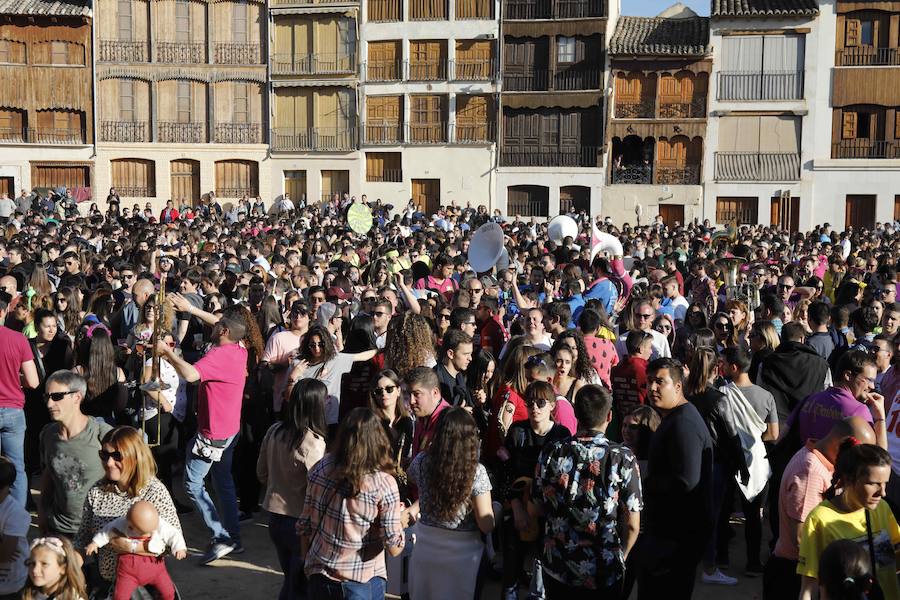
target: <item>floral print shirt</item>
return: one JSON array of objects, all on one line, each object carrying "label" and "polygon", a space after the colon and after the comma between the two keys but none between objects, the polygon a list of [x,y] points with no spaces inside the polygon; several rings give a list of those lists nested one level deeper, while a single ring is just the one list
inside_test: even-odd
[{"label": "floral print shirt", "polygon": [[640,478],[635,457],[628,448],[612,443],[602,434],[597,433],[593,438],[580,436],[544,449],[538,461],[532,492],[533,499],[543,506],[545,517],[543,553],[543,569],[560,582],[571,587],[602,590],[618,586],[624,577],[625,565],[619,523],[620,516],[628,512],[640,512],[643,507]]}]

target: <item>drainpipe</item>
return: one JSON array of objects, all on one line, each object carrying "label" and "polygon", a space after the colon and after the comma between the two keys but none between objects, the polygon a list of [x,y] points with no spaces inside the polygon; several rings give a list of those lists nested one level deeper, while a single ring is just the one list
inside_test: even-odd
[{"label": "drainpipe", "polygon": [[[92,99],[91,97],[92,119],[92,151],[91,160],[95,160],[98,155],[97,146],[98,134],[98,126],[97,61],[96,53],[99,46],[97,42],[97,32],[95,14],[91,9],[90,24],[92,45],[91,52],[92,63],[91,79]],[[92,178],[91,184],[92,194],[92,201],[96,201],[95,190],[96,192],[96,162],[94,166],[91,170]]]}]

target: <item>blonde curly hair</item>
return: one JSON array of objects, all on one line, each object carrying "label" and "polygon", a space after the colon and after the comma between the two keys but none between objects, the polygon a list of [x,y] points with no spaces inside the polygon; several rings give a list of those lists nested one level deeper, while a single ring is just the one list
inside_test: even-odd
[{"label": "blonde curly hair", "polygon": [[391,322],[388,328],[385,349],[386,366],[392,368],[402,377],[413,368],[421,366],[432,366],[428,364],[435,360],[436,354],[433,339],[433,332],[427,320],[419,314],[408,312],[395,317]]}]

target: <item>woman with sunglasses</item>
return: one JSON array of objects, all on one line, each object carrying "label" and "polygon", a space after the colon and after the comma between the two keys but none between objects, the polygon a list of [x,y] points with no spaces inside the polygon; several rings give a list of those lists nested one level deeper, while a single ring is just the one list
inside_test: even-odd
[{"label": "woman with sunglasses", "polygon": [[505,501],[504,510],[505,516],[502,520],[504,548],[503,553],[503,599],[515,598],[519,580],[523,573],[523,561],[530,550],[536,552],[539,535],[538,521],[526,511],[536,465],[542,449],[569,439],[571,435],[567,428],[553,421],[552,417],[556,404],[556,392],[551,384],[543,381],[534,381],[525,390],[524,398],[528,414],[528,420],[513,423],[505,439],[500,472],[501,483],[499,496]]},{"label": "woman with sunglasses", "polygon": [[723,351],[725,347],[730,347],[738,345],[737,333],[730,316],[724,312],[720,312],[715,314],[712,320],[712,327],[716,340],[716,348],[718,352]]},{"label": "woman with sunglasses", "polygon": [[689,361],[689,356],[687,356],[687,343],[692,333],[698,330],[708,328],[708,321],[705,307],[699,303],[693,302],[686,311],[684,324],[676,331],[675,344],[673,348],[673,355],[686,365]]},{"label": "woman with sunglasses", "polygon": [[764,361],[773,353],[780,343],[780,339],[774,324],[770,321],[755,321],[751,327],[748,336],[748,340],[751,352],[751,366],[748,374],[753,382],[757,382],[760,369]]},{"label": "woman with sunglasses", "polygon": [[675,330],[672,318],[669,314],[660,314],[654,319],[652,327],[653,330],[663,334],[666,337],[671,347],[674,343],[675,339]]},{"label": "woman with sunglasses", "polygon": [[67,286],[63,286],[58,289],[54,298],[54,309],[59,321],[60,329],[73,341],[81,324],[82,318],[80,307],[73,289]]},{"label": "woman with sunglasses", "polygon": [[[170,493],[156,476],[156,465],[150,450],[139,431],[131,427],[121,426],[111,430],[102,437],[99,455],[105,475],[89,489],[86,496],[81,524],[72,544],[82,553],[95,535],[106,525],[117,518],[125,516],[132,504],[139,500],[147,501],[155,507],[161,519],[181,531],[181,525]],[[125,536],[113,539],[98,552],[99,578],[96,566],[87,566],[89,587],[97,591],[97,597],[103,598],[111,586],[116,572],[118,554],[138,554],[146,556],[155,556],[148,548],[148,541],[135,545]]]}]

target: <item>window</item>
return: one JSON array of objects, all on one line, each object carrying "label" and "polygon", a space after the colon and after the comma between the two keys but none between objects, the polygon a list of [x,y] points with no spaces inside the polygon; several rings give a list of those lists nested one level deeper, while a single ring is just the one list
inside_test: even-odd
[{"label": "window", "polygon": [[721,224],[730,223],[737,220],[738,224],[756,224],[758,221],[757,215],[758,211],[758,197],[718,197],[716,201],[716,222]]},{"label": "window", "polygon": [[55,41],[51,43],[51,64],[58,65],[63,64],[67,64],[68,58],[67,46],[66,42],[57,42]]},{"label": "window", "polygon": [[215,162],[215,175],[216,195],[223,198],[240,198],[245,195],[253,197],[258,196],[258,165],[255,161],[235,160],[225,160]]},{"label": "window", "polygon": [[557,45],[557,62],[567,64],[575,62],[576,52],[576,41],[574,37],[561,37],[558,38]]},{"label": "window", "polygon": [[370,182],[402,182],[401,153],[397,152],[366,152],[366,180]]},{"label": "window", "polygon": [[750,36],[727,36],[723,38],[721,69],[719,76],[719,99],[743,101],[754,100],[783,100],[803,98],[803,74],[805,63],[805,39],[803,35]]},{"label": "window", "polygon": [[118,0],[117,20],[118,36],[118,41],[129,42],[133,40],[132,9],[131,0]]},{"label": "window", "polygon": [[234,86],[232,123],[249,123],[249,105],[248,92],[249,84],[237,82],[233,84]]},{"label": "window", "polygon": [[191,90],[191,82],[187,81],[177,81],[176,104],[177,122],[182,123],[191,123],[191,101],[192,97]]},{"label": "window", "polygon": [[188,0],[178,0],[175,5],[175,38],[176,42],[191,42],[191,29],[190,6]]},{"label": "window", "polygon": [[5,141],[18,142],[24,141],[24,136],[23,126],[25,121],[24,119],[24,110],[4,108],[0,110],[0,139]]},{"label": "window", "polygon": [[134,99],[134,80],[121,80],[119,83],[119,104],[120,120],[126,122],[132,122],[135,120]]},{"label": "window", "polygon": [[7,64],[25,64],[25,44],[17,41],[7,40],[0,40],[0,63]]},{"label": "window", "polygon": [[111,183],[122,197],[155,197],[155,164],[152,160],[136,159],[117,159],[111,161]]},{"label": "window", "polygon": [[865,138],[867,139],[871,137],[871,129],[872,117],[871,113],[861,112],[857,114],[857,125],[856,138]]},{"label": "window", "polygon": [[248,6],[245,0],[239,0],[233,4],[232,37],[232,41],[236,43],[246,43],[248,40]]},{"label": "window", "polygon": [[860,36],[859,36],[861,45],[870,46],[874,45],[875,38],[874,33],[874,21],[861,21],[860,26]]}]

